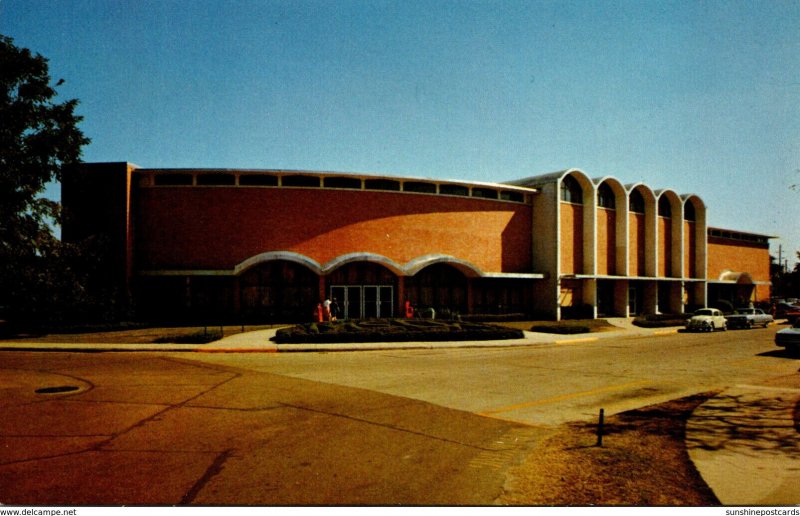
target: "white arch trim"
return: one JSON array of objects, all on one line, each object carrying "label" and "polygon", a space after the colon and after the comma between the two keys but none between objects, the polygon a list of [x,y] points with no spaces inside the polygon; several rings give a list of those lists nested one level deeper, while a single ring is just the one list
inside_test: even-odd
[{"label": "white arch trim", "polygon": [[321,265],[316,261],[299,253],[288,251],[272,251],[259,254],[249,258],[234,267],[233,274],[238,275],[253,267],[267,262],[279,260],[288,261],[300,264],[308,268],[317,275],[326,275],[338,268],[349,263],[358,262],[368,262],[380,264],[400,276],[412,276],[428,266],[440,263],[451,265],[468,277],[493,277],[497,275],[490,273],[484,273],[480,268],[468,261],[444,254],[431,254],[417,257],[402,265],[384,256],[374,253],[363,252],[357,253],[350,253],[339,256]]},{"label": "white arch trim", "polygon": [[741,285],[750,285],[755,283],[752,278],[751,274],[747,272],[739,272],[728,270],[724,270],[719,277],[719,281],[723,282],[740,284]]},{"label": "white arch trim", "polygon": [[370,262],[382,265],[398,275],[403,275],[404,271],[403,267],[392,260],[384,256],[378,254],[365,252],[358,252],[341,255],[324,264],[321,269],[322,274],[327,274],[340,267],[349,263],[356,262]]},{"label": "white arch trim", "polygon": [[669,201],[673,208],[682,208],[683,201],[679,195],[674,191],[670,189],[662,189],[654,192],[658,201],[662,197],[668,197]]},{"label": "white arch trim", "polygon": [[267,262],[279,260],[288,261],[300,264],[307,267],[312,270],[315,274],[320,275],[323,273],[323,267],[316,261],[304,255],[295,252],[287,251],[272,251],[259,254],[249,258],[234,267],[233,275],[238,275],[250,268]]},{"label": "white arch trim", "polygon": [[701,208],[704,213],[706,211],[706,207],[705,203],[702,198],[695,194],[685,194],[681,196],[684,205],[690,202],[694,204],[696,210]]},{"label": "white arch trim", "polygon": [[653,190],[653,189],[644,183],[640,182],[630,184],[625,186],[627,190],[629,195],[635,190],[639,190],[646,202],[652,201],[653,203],[657,198],[657,196]]},{"label": "white arch trim", "polygon": [[407,276],[412,276],[426,267],[440,263],[444,263],[457,269],[468,277],[481,277],[485,275],[477,266],[467,261],[459,259],[449,255],[439,254],[429,254],[411,260],[404,266],[404,271]]}]

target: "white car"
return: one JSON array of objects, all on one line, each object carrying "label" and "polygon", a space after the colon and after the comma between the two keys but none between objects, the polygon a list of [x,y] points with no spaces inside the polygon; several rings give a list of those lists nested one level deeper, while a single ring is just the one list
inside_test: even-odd
[{"label": "white car", "polygon": [[687,322],[686,329],[692,331],[704,331],[727,330],[727,322],[725,317],[720,310],[712,308],[704,308],[696,311],[693,315]]}]

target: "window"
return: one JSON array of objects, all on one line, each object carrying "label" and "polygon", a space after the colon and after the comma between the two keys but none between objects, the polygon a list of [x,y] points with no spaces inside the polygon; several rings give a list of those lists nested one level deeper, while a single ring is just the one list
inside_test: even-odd
[{"label": "window", "polygon": [[197,177],[197,185],[204,186],[231,186],[235,185],[235,176],[232,174],[212,173],[214,174],[199,174]]},{"label": "window", "polygon": [[459,185],[446,184],[442,184],[439,188],[440,194],[449,195],[464,196],[468,196],[469,192],[467,187]]},{"label": "window", "polygon": [[154,184],[157,186],[191,186],[193,183],[193,177],[191,174],[173,173],[169,173],[165,174],[158,174],[154,176]]},{"label": "window", "polygon": [[362,185],[361,183],[361,179],[357,178],[349,177],[326,177],[324,180],[324,186],[327,188],[360,189]]},{"label": "window", "polygon": [[498,199],[498,193],[495,189],[475,187],[472,190],[472,196],[475,197],[485,198],[492,199]]},{"label": "window", "polygon": [[399,181],[384,179],[367,179],[364,181],[365,185],[365,189],[372,190],[400,191],[400,185]]},{"label": "window", "polygon": [[500,198],[503,200],[522,203],[525,202],[525,197],[523,193],[514,191],[502,191],[500,194]]},{"label": "window", "polygon": [[658,215],[661,217],[671,217],[672,213],[671,204],[667,196],[660,196],[658,204]]},{"label": "window", "polygon": [[645,213],[645,205],[644,198],[641,192],[637,189],[630,192],[629,199],[629,208],[630,212],[637,213]]},{"label": "window", "polygon": [[610,186],[606,183],[602,183],[598,188],[597,197],[598,206],[604,208],[615,209],[615,195],[613,191]]},{"label": "window", "polygon": [[246,175],[240,175],[239,180],[239,186],[278,186],[278,176],[257,174],[248,174]]},{"label": "window", "polygon": [[316,176],[300,175],[288,175],[282,177],[281,185],[285,187],[313,187],[317,188],[320,187],[320,178]]},{"label": "window", "polygon": [[561,186],[561,201],[577,204],[583,204],[583,191],[578,181],[573,176],[569,175],[562,179]]},{"label": "window", "polygon": [[436,194],[436,185],[432,183],[422,182],[409,181],[403,183],[403,191],[410,192]]},{"label": "window", "polygon": [[696,211],[693,203],[690,201],[684,205],[684,219],[688,221],[696,221]]}]

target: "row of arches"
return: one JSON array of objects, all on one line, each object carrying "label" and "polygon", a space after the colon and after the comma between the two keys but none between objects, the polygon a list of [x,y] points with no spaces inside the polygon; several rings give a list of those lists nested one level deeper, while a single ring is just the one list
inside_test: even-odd
[{"label": "row of arches", "polygon": [[[342,317],[353,319],[400,316],[404,313],[406,300],[418,309],[434,309],[437,314],[458,313],[478,313],[493,314],[522,312],[530,305],[533,294],[533,282],[480,276],[479,271],[456,260],[450,262],[429,258],[425,266],[391,268],[374,257],[370,260],[343,259],[335,268],[316,266],[308,258],[291,253],[280,253],[251,260],[234,275],[181,275],[141,277],[138,286],[139,294],[150,317],[222,319],[257,322],[309,320],[317,304],[326,298],[337,298]],[[403,274],[412,269],[414,274]]]},{"label": "row of arches", "polygon": [[560,200],[571,204],[584,205],[593,205],[593,198],[596,207],[614,210],[623,205],[627,205],[627,212],[645,214],[650,207],[655,206],[659,217],[672,217],[673,211],[680,212],[684,220],[696,221],[698,212],[705,213],[705,205],[699,197],[693,194],[681,196],[671,190],[653,190],[642,183],[637,183],[625,186],[615,178],[607,177],[592,180],[580,171],[573,170],[566,173],[560,180]]},{"label": "row of arches", "polygon": [[704,202],[695,194],[679,195],[671,190],[654,190],[642,183],[627,185],[612,177],[591,179],[579,170],[568,170],[555,177],[558,188],[558,223],[560,227],[559,262],[561,275],[582,275],[664,278],[704,278],[706,265],[706,210]]}]

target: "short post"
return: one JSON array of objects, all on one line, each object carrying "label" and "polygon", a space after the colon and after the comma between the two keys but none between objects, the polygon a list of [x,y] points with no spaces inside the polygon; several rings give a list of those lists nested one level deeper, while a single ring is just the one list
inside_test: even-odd
[{"label": "short post", "polygon": [[605,409],[601,408],[599,414],[599,419],[597,431],[597,446],[602,448],[603,444],[604,422],[604,410]]}]

